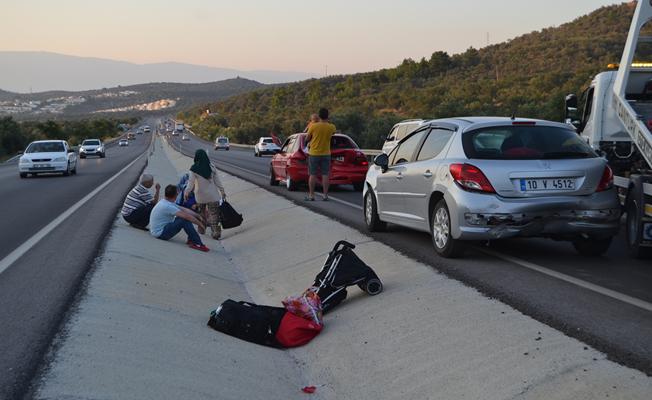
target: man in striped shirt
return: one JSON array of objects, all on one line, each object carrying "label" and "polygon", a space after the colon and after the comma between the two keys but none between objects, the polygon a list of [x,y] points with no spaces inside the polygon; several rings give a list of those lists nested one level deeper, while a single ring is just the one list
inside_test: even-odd
[{"label": "man in striped shirt", "polygon": [[159,199],[160,185],[156,182],[155,189],[155,194],[153,197],[149,190],[154,184],[153,176],[148,174],[143,174],[140,179],[140,183],[133,188],[128,194],[124,202],[121,213],[123,217],[128,223],[137,228],[147,230],[152,209]]}]

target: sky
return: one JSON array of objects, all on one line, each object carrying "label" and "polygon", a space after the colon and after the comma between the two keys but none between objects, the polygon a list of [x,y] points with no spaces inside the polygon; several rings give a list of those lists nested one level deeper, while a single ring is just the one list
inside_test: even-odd
[{"label": "sky", "polygon": [[556,26],[599,8],[617,2],[596,0],[408,0],[398,1],[376,0],[175,0],[0,0],[2,19],[0,26],[0,51],[48,51],[79,56],[105,58],[141,63],[164,62],[170,61],[246,70],[306,71],[315,75],[361,72],[396,66],[405,58],[421,59],[441,49],[452,54],[461,52],[472,46],[478,48],[550,26]]}]

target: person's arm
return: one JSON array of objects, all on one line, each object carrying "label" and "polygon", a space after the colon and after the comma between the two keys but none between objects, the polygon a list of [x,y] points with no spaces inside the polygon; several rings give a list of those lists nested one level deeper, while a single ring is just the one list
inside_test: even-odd
[{"label": "person's arm", "polygon": [[195,174],[191,171],[190,176],[185,189],[184,192],[184,200],[188,200],[188,198],[190,194],[194,189],[196,180]]},{"label": "person's arm", "polygon": [[175,216],[186,220],[194,224],[203,229],[205,228],[205,226],[202,221],[198,214],[196,213],[191,210],[183,208],[180,208],[175,215]]},{"label": "person's arm", "polygon": [[159,200],[160,196],[160,185],[161,184],[157,183],[155,185],[155,194],[153,199],[152,204],[157,204]]}]

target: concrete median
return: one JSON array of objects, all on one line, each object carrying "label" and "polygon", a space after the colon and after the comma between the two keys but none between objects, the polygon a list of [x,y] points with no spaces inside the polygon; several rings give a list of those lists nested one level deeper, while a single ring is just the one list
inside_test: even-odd
[{"label": "concrete median", "polygon": [[[118,216],[104,253],[88,283],[88,287],[51,354],[51,360],[34,392],[35,398],[170,399],[279,399],[306,398],[300,387],[314,384],[318,388],[313,397],[327,399],[584,399],[605,398],[649,399],[652,388],[652,379],[639,372],[613,363],[601,353],[459,283],[346,226],[233,176],[222,177],[230,201],[246,217],[242,226],[224,232],[220,242],[204,237],[211,252],[203,254],[185,247],[182,235],[169,242],[157,241],[147,233],[130,228]],[[352,287],[347,300],[325,318],[325,331],[306,347],[283,351],[246,343],[206,328],[209,311],[228,298],[278,306],[285,295],[301,293],[311,283],[335,241],[344,239],[356,244],[356,253],[378,273],[385,286],[384,292],[374,298]],[[192,162],[157,139],[147,169],[162,184],[175,183]]]}]

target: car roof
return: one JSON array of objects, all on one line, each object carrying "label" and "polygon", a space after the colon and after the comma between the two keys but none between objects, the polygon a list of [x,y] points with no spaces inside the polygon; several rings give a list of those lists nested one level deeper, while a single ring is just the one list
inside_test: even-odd
[{"label": "car roof", "polygon": [[83,140],[85,141],[89,141],[93,140],[98,141],[102,141],[99,139],[94,138],[90,138],[88,139]]},{"label": "car roof", "polygon": [[63,140],[37,140],[39,141],[34,141],[30,143],[54,143],[52,142],[61,143],[65,143],[65,141]]},{"label": "car roof", "polygon": [[514,123],[521,123],[528,122],[533,123],[539,126],[552,126],[566,129],[570,129],[568,125],[564,123],[544,120],[527,118],[496,117],[492,116],[472,116],[468,117],[457,117],[429,120],[425,121],[424,125],[429,125],[436,126],[437,124],[446,123],[458,125],[464,131],[472,130],[486,127],[510,125]]}]

